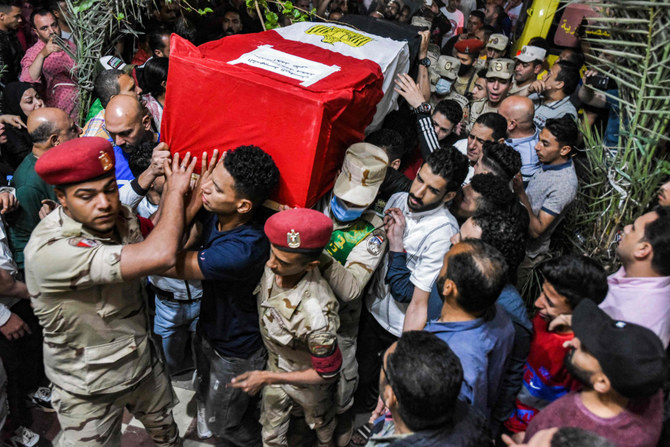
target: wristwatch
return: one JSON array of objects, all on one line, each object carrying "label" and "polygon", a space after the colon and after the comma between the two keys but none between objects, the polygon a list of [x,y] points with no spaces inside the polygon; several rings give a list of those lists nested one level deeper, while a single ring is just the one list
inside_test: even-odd
[{"label": "wristwatch", "polygon": [[430,103],[424,102],[414,109],[413,108],[413,112],[416,114],[428,114],[432,111],[432,107]]},{"label": "wristwatch", "polygon": [[423,58],[418,61],[419,64],[424,66],[428,68],[431,64],[431,60],[427,57]]}]

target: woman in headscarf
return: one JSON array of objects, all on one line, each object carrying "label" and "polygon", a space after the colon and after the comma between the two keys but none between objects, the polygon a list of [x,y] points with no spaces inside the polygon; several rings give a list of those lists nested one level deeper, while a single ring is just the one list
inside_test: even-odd
[{"label": "woman in headscarf", "polygon": [[[25,126],[27,122],[27,118],[34,109],[44,107],[44,103],[37,92],[34,84],[23,82],[11,82],[5,88],[3,95],[3,99],[4,113],[18,116]],[[32,142],[26,127],[21,127],[5,126],[5,131],[8,142],[3,146],[2,158],[11,166],[15,169],[32,149]]]}]

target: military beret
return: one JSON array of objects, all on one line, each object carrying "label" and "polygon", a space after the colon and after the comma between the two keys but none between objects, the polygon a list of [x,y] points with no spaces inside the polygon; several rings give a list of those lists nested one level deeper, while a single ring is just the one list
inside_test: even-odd
[{"label": "military beret", "polygon": [[481,51],[484,46],[483,42],[477,39],[468,39],[462,40],[457,42],[454,47],[458,52],[466,54],[477,54]]},{"label": "military beret", "polygon": [[333,224],[330,218],[318,211],[304,208],[298,208],[279,212],[270,217],[265,224],[264,230],[270,242],[276,247],[284,251],[299,252],[310,252],[322,250],[328,243],[331,237],[333,229]]},{"label": "military beret", "polygon": [[106,139],[99,137],[83,137],[70,140],[49,150],[36,161],[35,172],[47,183],[53,185],[59,185],[83,182],[100,177],[109,173],[114,173],[115,163],[115,157],[112,145]]}]

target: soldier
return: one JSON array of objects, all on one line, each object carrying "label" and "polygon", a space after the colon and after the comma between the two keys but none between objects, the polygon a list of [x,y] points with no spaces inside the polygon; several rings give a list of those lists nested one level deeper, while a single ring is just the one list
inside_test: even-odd
[{"label": "soldier", "polygon": [[387,163],[387,154],[379,147],[366,143],[356,143],[347,150],[341,172],[336,180],[331,199],[323,211],[331,219],[335,228],[320,260],[320,269],[339,301],[340,328],[337,333],[338,341],[343,357],[342,371],[339,378],[336,399],[338,415],[337,446],[346,446],[351,436],[353,415],[349,410],[353,404],[353,395],[358,383],[358,366],[355,355],[359,323],[362,305],[361,296],[368,282],[382,259],[387,245],[381,210],[375,210],[375,197],[384,179]]},{"label": "soldier", "polygon": [[503,58],[507,55],[508,44],[509,42],[509,38],[503,34],[492,34],[489,39],[486,45],[486,57],[485,59],[488,66],[488,62],[494,59]]},{"label": "soldier", "polygon": [[268,362],[266,371],[248,371],[232,379],[231,386],[253,395],[263,389],[261,415],[263,446],[289,446],[287,437],[291,414],[294,409],[302,411],[306,422],[316,433],[319,446],[333,446],[333,434],[336,426],[334,398],[335,382],[342,365],[342,354],[338,345],[336,333],[339,327],[338,302],[317,268],[319,255],[331,238],[333,223],[319,211],[307,209],[292,209],[275,214],[266,221],[265,232],[271,244],[271,255],[256,291],[259,311],[261,335],[268,352]]},{"label": "soldier", "polygon": [[461,63],[457,78],[452,89],[457,93],[466,96],[472,91],[475,82],[477,78],[477,68],[475,64],[483,47],[483,42],[477,39],[468,39],[457,42],[454,46],[456,56]]},{"label": "soldier", "polygon": [[514,70],[514,61],[510,59],[492,59],[489,63],[486,75],[486,83],[487,97],[470,103],[469,128],[472,128],[475,122],[480,115],[491,112],[496,113],[501,101],[507,97],[511,84],[511,80]]},{"label": "soldier", "polygon": [[188,191],[195,160],[187,167],[189,155],[181,165],[177,154],[170,165],[165,162],[166,187],[162,215],[150,235],[143,241],[140,223],[128,208],[120,204],[114,171],[115,157],[111,144],[100,137],[86,137],[71,140],[47,151],[36,163],[35,170],[44,181],[53,185],[61,206],[44,218],[36,227],[25,249],[26,280],[35,314],[44,330],[44,359],[46,374],[53,384],[52,403],[57,412],[62,432],[62,446],[120,445],[122,417],[125,407],[142,422],[156,444],[163,446],[180,446],[181,442],[171,409],[176,401],[169,379],[149,335],[149,319],[142,279],[149,274],[159,272],[174,264],[184,225],[184,195]]},{"label": "soldier", "polygon": [[430,102],[433,107],[440,101],[443,99],[449,99],[452,95],[456,94],[453,90],[453,86],[458,76],[458,72],[461,66],[460,61],[455,57],[441,55],[438,59],[435,64],[433,71],[437,77],[434,86],[431,81],[431,97]]},{"label": "soldier", "polygon": [[527,97],[531,93],[529,90],[533,82],[538,79],[538,76],[543,69],[543,64],[546,54],[546,50],[542,48],[528,45],[524,45],[520,53],[515,58],[515,64],[514,80],[510,91],[510,95]]}]

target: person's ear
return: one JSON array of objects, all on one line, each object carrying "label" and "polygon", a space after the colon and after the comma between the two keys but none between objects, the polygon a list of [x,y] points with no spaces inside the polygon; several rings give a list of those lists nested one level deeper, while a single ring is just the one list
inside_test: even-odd
[{"label": "person's ear", "polygon": [[457,287],[453,280],[449,279],[445,279],[442,289],[442,291],[441,296],[445,297],[445,301],[447,297],[456,296],[458,293]]},{"label": "person's ear", "polygon": [[48,137],[49,147],[54,147],[60,144],[59,135],[55,134],[53,134]]},{"label": "person's ear", "polygon": [[142,127],[143,127],[145,131],[149,131],[151,129],[152,119],[150,112],[148,112],[143,116],[142,121]]},{"label": "person's ear", "polygon": [[59,188],[54,188],[54,191],[56,195],[56,197],[61,206],[65,209],[67,209],[66,198],[65,192]]},{"label": "person's ear", "polygon": [[637,261],[641,261],[648,258],[650,259],[653,255],[653,249],[651,245],[652,244],[645,240],[640,240],[636,245],[633,255]]},{"label": "person's ear", "polygon": [[398,158],[394,160],[389,164],[389,167],[395,170],[398,170],[400,167],[401,163],[401,159]]},{"label": "person's ear", "polygon": [[243,198],[237,202],[236,209],[239,214],[243,214],[251,212],[253,208],[253,204],[249,199]]},{"label": "person's ear", "polygon": [[446,193],[443,199],[444,204],[445,203],[449,202],[455,198],[457,193],[456,191],[451,191]]},{"label": "person's ear", "polygon": [[561,147],[559,152],[561,156],[566,158],[569,157],[570,154],[572,150],[572,147],[568,145],[566,145]]},{"label": "person's ear", "polygon": [[156,57],[162,57],[164,56],[162,51],[158,49],[154,49],[153,52]]},{"label": "person's ear", "polygon": [[592,375],[592,386],[595,391],[601,394],[604,394],[608,392],[612,389],[610,380],[603,372],[599,372]]},{"label": "person's ear", "polygon": [[306,271],[310,271],[316,268],[317,268],[320,263],[318,259],[308,263],[306,267]]},{"label": "person's ear", "polygon": [[534,65],[533,71],[535,75],[537,75],[541,72],[542,68],[542,64],[536,64],[538,65]]}]

